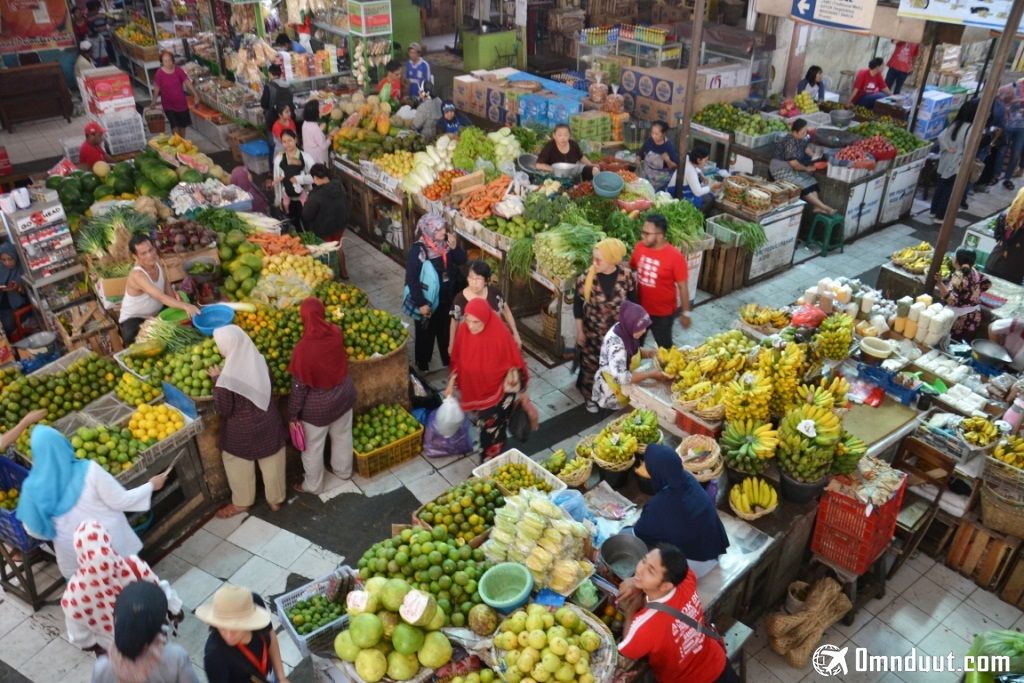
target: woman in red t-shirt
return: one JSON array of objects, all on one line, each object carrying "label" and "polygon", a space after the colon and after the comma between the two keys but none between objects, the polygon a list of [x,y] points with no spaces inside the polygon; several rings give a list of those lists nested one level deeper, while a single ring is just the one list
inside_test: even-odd
[{"label": "woman in red t-shirt", "polygon": [[291,106],[284,104],[279,108],[277,120],[274,123],[271,130],[275,144],[275,154],[281,153],[282,145],[282,134],[286,129],[297,135],[297,128]]},{"label": "woman in red t-shirt", "polygon": [[885,78],[886,85],[895,95],[900,93],[903,85],[909,74],[913,70],[915,61],[920,49],[919,44],[903,41],[896,41],[894,51],[887,63],[888,68]]}]

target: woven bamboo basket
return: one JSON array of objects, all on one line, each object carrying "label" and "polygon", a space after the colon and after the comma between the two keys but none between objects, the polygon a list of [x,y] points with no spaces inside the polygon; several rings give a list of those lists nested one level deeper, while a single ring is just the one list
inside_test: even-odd
[{"label": "woven bamboo basket", "polygon": [[734,515],[746,521],[753,521],[774,512],[777,508],[778,504],[768,509],[763,509],[759,512],[747,514],[740,511],[735,507],[734,507],[730,499],[729,505]]},{"label": "woven bamboo basket", "polygon": [[574,450],[576,457],[580,457],[590,459],[592,453],[581,453],[580,448],[582,446],[592,446],[592,445],[596,438],[597,434],[591,434],[584,437],[576,446]]},{"label": "woven bamboo basket", "polygon": [[982,486],[981,499],[982,520],[985,526],[993,530],[1018,537],[1024,536],[1024,505],[1011,501],[992,490],[987,483]]},{"label": "woven bamboo basket", "polygon": [[698,417],[706,421],[713,422],[724,420],[725,410],[724,404],[720,404],[709,409],[705,409],[693,408],[691,412]]},{"label": "woven bamboo basket", "polygon": [[631,457],[627,460],[619,463],[612,463],[599,459],[596,455],[592,457],[593,462],[603,469],[610,472],[621,472],[631,469],[634,465],[636,460],[635,456]]},{"label": "woven bamboo basket", "polygon": [[588,481],[593,469],[593,461],[589,458],[581,458],[587,462],[582,468],[574,471],[567,476],[559,475],[559,479],[568,486],[573,488],[582,486]]},{"label": "woven bamboo basket", "polygon": [[[704,435],[690,435],[681,441],[676,450],[682,460],[684,466],[699,482],[704,483],[717,478],[724,472],[724,461],[722,457],[720,448],[715,439]],[[687,455],[691,449],[708,451],[710,456],[699,461],[687,460]]]}]

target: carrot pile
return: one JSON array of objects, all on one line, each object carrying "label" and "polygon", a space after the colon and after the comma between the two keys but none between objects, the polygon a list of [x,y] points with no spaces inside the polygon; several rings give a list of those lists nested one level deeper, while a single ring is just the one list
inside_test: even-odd
[{"label": "carrot pile", "polygon": [[460,204],[460,211],[464,217],[476,220],[480,220],[491,215],[493,207],[505,197],[511,183],[511,177],[503,175],[483,186],[471,190]]},{"label": "carrot pile", "polygon": [[282,253],[296,255],[308,255],[308,249],[302,243],[300,238],[294,235],[277,235],[269,233],[256,233],[248,236],[246,240],[260,247],[265,254],[270,256]]},{"label": "carrot pile", "polygon": [[617,172],[622,178],[625,183],[635,182],[638,178],[637,174],[634,173],[628,170],[621,170]]}]

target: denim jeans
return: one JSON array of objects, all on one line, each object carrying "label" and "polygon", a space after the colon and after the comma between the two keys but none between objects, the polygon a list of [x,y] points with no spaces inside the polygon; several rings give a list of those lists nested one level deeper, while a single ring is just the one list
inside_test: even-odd
[{"label": "denim jeans", "polygon": [[1005,171],[1003,177],[1004,180],[1010,180],[1012,177],[1021,159],[1021,155],[1024,150],[1024,128],[1007,128],[1005,132],[1006,143],[1003,147],[999,157],[996,163],[996,174],[1002,168],[1005,161],[1005,154],[1010,153],[1010,162]]},{"label": "denim jeans", "polygon": [[956,179],[956,174],[948,178],[938,178],[934,191],[931,207],[931,213],[941,218],[944,218],[950,198]]},{"label": "denim jeans", "polygon": [[873,109],[874,103],[878,100],[888,96],[884,93],[878,92],[880,93],[863,94],[854,104],[864,107],[868,109]]},{"label": "denim jeans", "polygon": [[899,94],[909,74],[905,72],[889,67],[885,77],[886,86],[891,90],[893,94]]}]

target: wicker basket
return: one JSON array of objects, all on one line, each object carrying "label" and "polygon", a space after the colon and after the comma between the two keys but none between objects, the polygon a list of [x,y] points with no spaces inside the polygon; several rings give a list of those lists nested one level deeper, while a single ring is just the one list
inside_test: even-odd
[{"label": "wicker basket", "polygon": [[1012,502],[989,488],[988,483],[982,485],[981,498],[982,520],[985,526],[993,530],[1017,537],[1024,537],[1024,504]]},{"label": "wicker basket", "polygon": [[724,404],[720,404],[709,409],[705,409],[693,408],[691,412],[698,417],[706,421],[713,422],[717,422],[724,419],[725,409]]},{"label": "wicker basket", "polygon": [[598,465],[603,470],[611,472],[622,472],[631,469],[634,465],[636,460],[635,456],[631,457],[627,460],[619,463],[612,463],[599,459],[595,454],[591,460]]},{"label": "wicker basket", "polygon": [[[704,435],[691,435],[682,440],[676,450],[683,462],[684,467],[701,483],[716,479],[724,472],[724,461],[722,457],[720,448],[715,439]],[[707,450],[711,456],[697,461],[687,461],[686,456],[691,449]]]},{"label": "wicker basket", "polygon": [[746,521],[753,521],[774,512],[778,508],[778,504],[768,509],[764,509],[756,513],[747,514],[740,511],[735,507],[733,505],[731,500],[729,504],[734,515]]},{"label": "wicker basket", "polygon": [[589,458],[581,458],[586,462],[585,466],[571,473],[567,476],[559,475],[559,479],[569,487],[577,488],[584,485],[589,479],[593,469],[593,461]]},{"label": "wicker basket", "polygon": [[593,442],[596,440],[597,434],[591,434],[584,437],[576,446],[574,450],[576,457],[580,457],[590,459],[590,455],[584,454],[580,452],[580,446],[584,445],[588,445],[592,446]]}]

